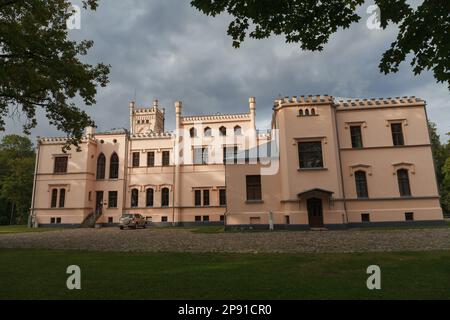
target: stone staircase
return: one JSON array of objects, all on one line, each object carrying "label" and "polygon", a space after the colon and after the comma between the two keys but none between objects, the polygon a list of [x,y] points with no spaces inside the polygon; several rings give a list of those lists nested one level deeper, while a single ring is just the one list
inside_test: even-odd
[{"label": "stone staircase", "polygon": [[98,220],[102,215],[102,213],[98,213],[92,212],[85,218],[81,225],[81,228],[94,228],[96,223]]}]

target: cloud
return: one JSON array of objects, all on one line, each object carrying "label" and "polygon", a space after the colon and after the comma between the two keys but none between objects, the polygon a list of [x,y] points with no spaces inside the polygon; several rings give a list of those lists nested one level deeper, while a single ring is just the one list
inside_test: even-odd
[{"label": "cloud", "polygon": [[[213,18],[202,15],[189,5],[189,1],[161,0],[128,0],[124,1],[102,1],[96,13],[82,12],[82,29],[70,31],[73,39],[91,39],[96,42],[87,59],[91,63],[102,61],[112,65],[111,82],[108,87],[99,91],[96,107],[88,109],[101,130],[113,127],[128,127],[128,103],[135,95],[139,106],[149,106],[155,98],[168,110],[167,127],[172,130],[174,123],[174,100],[183,100],[185,114],[201,114],[243,112],[248,111],[248,96],[257,96],[257,124],[262,129],[270,127],[271,112],[273,101],[278,95],[287,96],[307,94],[326,94],[342,97],[361,97],[365,98],[415,95],[427,100],[430,120],[437,122],[441,135],[450,130],[449,93],[445,85],[437,84],[429,72],[414,78],[408,64],[403,65],[399,73],[387,76],[380,74],[378,67],[382,54],[394,39],[396,32],[395,26],[384,31],[369,30],[366,25],[365,7],[361,8],[362,21],[347,30],[341,30],[333,36],[322,52],[302,52],[298,45],[284,43],[284,39],[275,37],[264,40],[247,40],[240,49],[233,49],[226,31],[231,18],[226,15]],[[38,127],[33,131],[34,135],[59,135],[40,114]],[[9,121],[8,132],[21,131],[15,123]]]}]

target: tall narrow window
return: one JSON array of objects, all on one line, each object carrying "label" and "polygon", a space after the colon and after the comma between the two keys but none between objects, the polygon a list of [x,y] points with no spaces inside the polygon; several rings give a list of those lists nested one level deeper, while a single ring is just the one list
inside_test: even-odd
[{"label": "tall narrow window", "polygon": [[223,160],[224,164],[237,164],[238,160],[238,147],[236,146],[232,147],[224,147],[223,150]]},{"label": "tall narrow window", "polygon": [[208,190],[203,190],[203,206],[209,206],[210,204],[210,191]]},{"label": "tall narrow window", "polygon": [[140,152],[133,152],[132,155],[132,166],[135,167],[139,167],[140,165]]},{"label": "tall narrow window", "polygon": [[137,208],[139,204],[139,190],[137,189],[132,189],[131,194],[131,207],[133,208]]},{"label": "tall narrow window", "polygon": [[154,167],[155,165],[155,152],[153,151],[147,153],[147,166],[150,167]]},{"label": "tall narrow window", "polygon": [[98,156],[97,163],[97,180],[101,180],[105,179],[106,162],[106,158],[104,154],[102,153]]},{"label": "tall narrow window", "polygon": [[247,197],[247,201],[258,201],[262,200],[261,183],[261,176],[259,175],[254,175],[250,176],[246,176],[246,185]]},{"label": "tall narrow window", "polygon": [[201,190],[195,190],[195,200],[194,198],[195,206],[197,207],[201,206]]},{"label": "tall narrow window", "polygon": [[357,196],[359,198],[368,198],[368,190],[367,183],[366,172],[364,171],[359,171],[355,172],[355,177]]},{"label": "tall narrow window", "polygon": [[51,200],[51,208],[56,208],[57,206],[58,190],[56,189],[52,189]]},{"label": "tall narrow window", "polygon": [[165,166],[169,166],[170,164],[170,151],[163,151],[162,154],[162,165]]},{"label": "tall narrow window", "polygon": [[197,130],[195,128],[191,128],[189,132],[190,132],[190,137],[193,138],[197,137]]},{"label": "tall narrow window", "polygon": [[109,191],[108,196],[108,207],[111,208],[117,208],[118,204],[118,192],[116,191]]},{"label": "tall narrow window", "polygon": [[194,164],[200,165],[204,165],[208,164],[208,148],[194,148]]},{"label": "tall narrow window", "polygon": [[351,134],[352,148],[362,148],[363,146],[362,137],[361,126],[351,126],[350,129]]},{"label": "tall narrow window", "polygon": [[150,188],[146,190],[146,207],[153,207],[154,205],[154,189]]},{"label": "tall narrow window", "polygon": [[204,130],[204,136],[207,137],[211,137],[212,135],[212,129],[208,127],[207,126]]},{"label": "tall narrow window", "polygon": [[163,188],[161,191],[161,206],[164,207],[168,207],[169,205],[169,189],[167,188]]},{"label": "tall narrow window", "polygon": [[234,126],[234,134],[238,136],[242,135],[242,128],[240,126],[236,126],[235,128]]},{"label": "tall narrow window", "polygon": [[226,190],[224,189],[220,189],[219,192],[219,205],[222,206],[226,206],[227,202],[226,195]]},{"label": "tall narrow window", "polygon": [[56,174],[67,173],[68,156],[64,156],[62,157],[55,157],[54,164],[54,173]]},{"label": "tall narrow window", "polygon": [[221,136],[225,136],[227,135],[227,131],[226,127],[223,126],[219,128],[219,131]]},{"label": "tall narrow window", "polygon": [[319,141],[315,142],[300,142],[298,145],[299,157],[300,169],[304,169],[323,168],[323,166],[322,143]]},{"label": "tall narrow window", "polygon": [[402,124],[400,123],[393,123],[392,125],[391,123],[391,128],[393,141],[393,145],[396,146],[403,146],[404,144],[404,138]]},{"label": "tall narrow window", "polygon": [[410,183],[409,178],[409,174],[408,170],[404,169],[401,169],[397,171],[397,175],[399,188],[400,196],[403,197],[410,197],[411,195]]},{"label": "tall narrow window", "polygon": [[115,153],[113,153],[111,157],[110,164],[110,179],[118,179],[119,177],[119,158],[117,154]]},{"label": "tall narrow window", "polygon": [[61,189],[60,191],[59,200],[59,208],[63,208],[65,207],[65,203],[66,191],[65,189]]}]

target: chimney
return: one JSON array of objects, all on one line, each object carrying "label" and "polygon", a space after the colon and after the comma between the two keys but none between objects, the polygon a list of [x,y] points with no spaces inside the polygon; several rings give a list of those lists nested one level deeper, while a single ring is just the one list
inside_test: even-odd
[{"label": "chimney", "polygon": [[250,97],[249,100],[249,104],[251,121],[251,125],[252,129],[256,130],[256,98],[254,97]]}]

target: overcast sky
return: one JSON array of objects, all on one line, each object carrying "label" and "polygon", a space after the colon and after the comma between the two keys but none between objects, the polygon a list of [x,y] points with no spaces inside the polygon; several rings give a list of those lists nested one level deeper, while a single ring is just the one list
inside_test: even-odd
[{"label": "overcast sky", "polygon": [[[275,97],[282,96],[326,94],[338,97],[370,98],[404,96],[417,96],[427,100],[429,118],[438,124],[440,134],[450,131],[450,93],[445,84],[437,84],[430,72],[414,77],[408,64],[403,64],[400,73],[387,76],[380,74],[378,67],[382,54],[395,38],[396,31],[395,27],[385,30],[369,30],[366,25],[368,3],[359,11],[363,18],[360,23],[346,30],[341,30],[332,37],[323,52],[303,52],[296,44],[285,44],[283,37],[264,40],[247,40],[240,49],[233,49],[231,39],[226,33],[231,18],[225,15],[214,18],[204,16],[191,7],[189,0],[102,0],[96,13],[82,12],[81,30],[71,30],[71,36],[76,39],[91,39],[96,42],[87,59],[90,63],[103,62],[112,65],[109,87],[99,90],[96,106],[89,109],[89,113],[96,122],[100,130],[119,127],[128,127],[128,102],[135,97],[139,106],[151,106],[153,99],[159,99],[161,104],[167,111],[166,125],[169,131],[174,127],[174,100],[184,101],[184,115],[247,112],[249,96],[257,97],[257,124],[260,129],[270,128],[271,110]],[[61,135],[40,115],[38,127],[33,130],[33,136],[50,136]],[[17,120],[10,120],[6,133],[20,132],[21,123]]]}]

